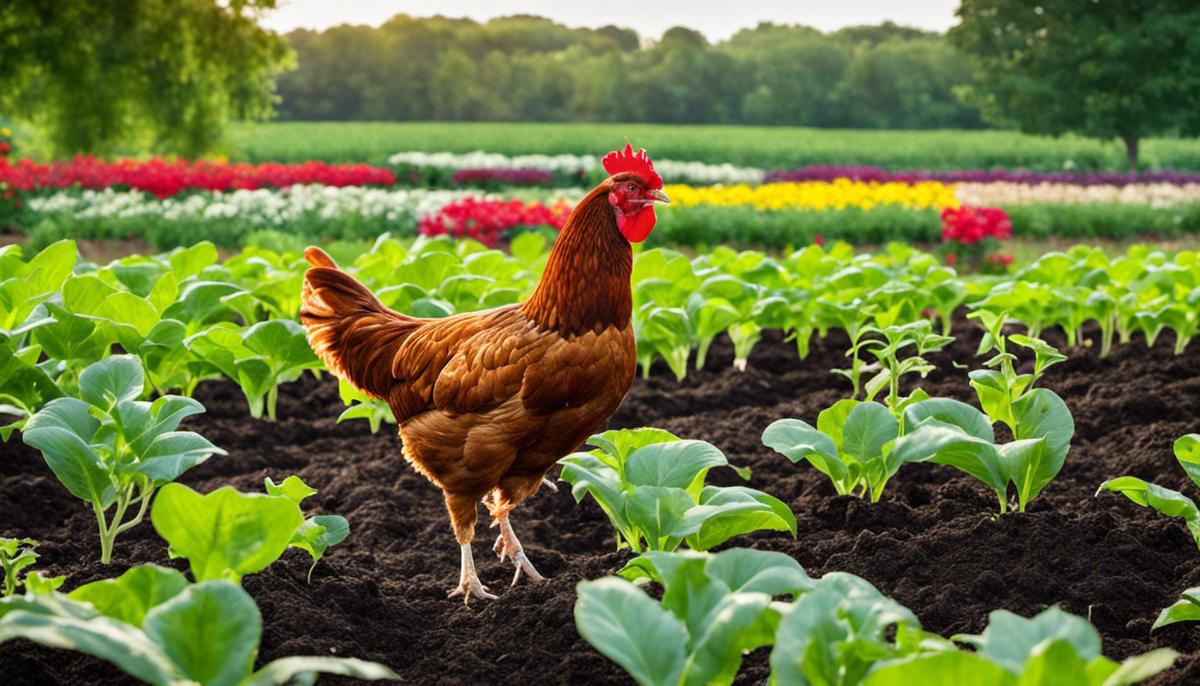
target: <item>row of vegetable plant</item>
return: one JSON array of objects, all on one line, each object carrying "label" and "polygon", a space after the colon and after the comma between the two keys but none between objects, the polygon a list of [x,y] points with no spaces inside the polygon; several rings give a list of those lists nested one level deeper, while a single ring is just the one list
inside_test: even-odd
[{"label": "row of vegetable plant", "polygon": [[[1086,323],[1097,322],[1101,355],[1140,332],[1150,345],[1167,329],[1173,332],[1176,352],[1182,352],[1200,328],[1200,256],[1188,250],[1174,255],[1137,246],[1113,261],[1098,249],[1081,247],[1045,255],[1008,276],[962,276],[929,253],[896,244],[877,254],[857,254],[846,244],[814,245],[782,255],[720,247],[693,258],[664,248],[639,252],[633,265],[634,319],[640,365],[645,375],[659,358],[681,379],[691,363],[703,367],[712,340],[723,332],[733,341],[735,367],[744,368],[764,329],[779,329],[795,342],[800,358],[806,358],[812,339],[837,328],[848,335],[852,354],[846,374],[855,395],[860,391],[866,334],[934,319],[946,335],[954,312],[962,306],[1024,324],[1033,339],[1050,327],[1061,326],[1071,347],[1086,343],[1081,333]],[[0,428],[2,438],[49,401],[78,390],[82,370],[118,348],[140,360],[147,380],[135,400],[174,392],[188,398],[202,380],[225,377],[240,385],[253,416],[274,418],[278,385],[322,369],[296,320],[304,262],[299,254],[251,247],[219,263],[216,247],[206,242],[153,257],[132,256],[103,265],[79,262],[73,241],[61,241],[27,258],[17,245],[0,249],[0,407],[18,420]],[[390,307],[413,315],[435,317],[518,302],[530,292],[544,265],[549,242],[545,235],[527,232],[513,239],[506,254],[473,241],[442,238],[404,241],[383,237],[371,245],[333,244],[329,250]],[[353,408],[347,416],[386,421],[385,407]]]}]

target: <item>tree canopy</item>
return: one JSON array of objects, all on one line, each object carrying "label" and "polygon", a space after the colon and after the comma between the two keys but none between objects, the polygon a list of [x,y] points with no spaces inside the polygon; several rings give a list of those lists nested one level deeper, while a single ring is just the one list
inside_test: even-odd
[{"label": "tree canopy", "polygon": [[1054,135],[1070,132],[1101,138],[1119,138],[1125,142],[1131,168],[1136,166],[1139,139],[1156,134],[1200,135],[1200,4],[1193,0],[1108,0],[1088,2],[1073,0],[963,0],[958,14],[962,22],[950,31],[950,41],[973,58],[981,77],[969,88],[973,100],[981,105],[985,118],[1002,125],[1015,125],[1027,132]]},{"label": "tree canopy", "polygon": [[976,108],[959,103],[954,90],[971,82],[972,71],[940,35],[889,24],[848,28],[829,34],[805,27],[762,24],[715,45],[693,30],[676,26],[656,41],[644,41],[634,31],[610,26],[597,29],[573,29],[538,16],[511,16],[480,23],[468,19],[395,17],[378,27],[342,25],[319,32],[298,29],[285,37],[297,55],[298,69],[280,77],[281,118],[299,120],[650,121],[664,123],[740,123],[883,128],[970,128],[982,125]]},{"label": "tree canopy", "polygon": [[0,18],[0,111],[35,124],[47,137],[55,153],[106,152],[119,146],[146,147],[193,156],[209,150],[219,139],[230,118],[261,118],[272,112],[274,77],[292,59],[289,49],[280,37],[257,26],[258,13],[273,7],[276,0],[7,0]]}]

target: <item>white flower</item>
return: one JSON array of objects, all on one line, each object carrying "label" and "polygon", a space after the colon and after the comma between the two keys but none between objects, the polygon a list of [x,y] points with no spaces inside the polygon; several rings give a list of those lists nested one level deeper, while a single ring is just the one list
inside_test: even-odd
[{"label": "white flower", "polygon": [[[591,171],[599,167],[599,158],[589,155],[528,155],[512,156],[477,151],[463,154],[443,153],[406,152],[396,153],[388,158],[389,164],[450,169],[483,168],[536,168],[566,174]],[[670,183],[697,183],[701,184],[734,183],[758,184],[763,181],[765,171],[757,168],[739,167],[728,164],[712,165],[700,162],[664,160],[654,161],[655,170]]]}]

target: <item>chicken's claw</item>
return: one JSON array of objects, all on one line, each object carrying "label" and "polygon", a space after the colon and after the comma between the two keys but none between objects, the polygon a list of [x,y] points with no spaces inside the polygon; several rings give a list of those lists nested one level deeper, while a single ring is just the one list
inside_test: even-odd
[{"label": "chicken's claw", "polygon": [[553,481],[546,477],[543,477],[542,481],[542,485],[548,488],[553,492],[557,493],[559,489],[557,485]]},{"label": "chicken's claw", "polygon": [[523,572],[533,581],[537,582],[544,581],[545,577],[538,572],[526,555],[520,542],[517,538],[508,519],[507,515],[496,518],[501,531],[493,548],[502,562],[506,557],[512,560],[516,568],[511,586],[516,586]]},{"label": "chicken's claw", "polygon": [[461,567],[460,580],[458,586],[449,592],[447,597],[451,598],[462,595],[465,606],[469,606],[469,600],[473,597],[485,599],[497,599],[497,596],[488,592],[488,588],[480,583],[474,564],[470,543],[460,545],[461,553]]}]

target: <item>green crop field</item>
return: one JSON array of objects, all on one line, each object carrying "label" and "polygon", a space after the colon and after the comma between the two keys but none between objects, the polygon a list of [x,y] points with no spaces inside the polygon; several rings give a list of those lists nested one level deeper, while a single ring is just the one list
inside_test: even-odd
[{"label": "green crop field", "polygon": [[[635,145],[647,147],[659,158],[782,168],[813,164],[870,165],[891,169],[959,169],[996,167],[1041,169],[1119,170],[1124,162],[1124,149],[1118,141],[1105,142],[1077,137],[1048,138],[1005,131],[966,131],[842,130],[784,127],[702,126],[640,124],[279,122],[235,125],[230,132],[230,157],[254,162],[269,161],[297,162],[310,159],[383,163],[390,154],[401,151],[464,152],[479,150],[509,154],[534,153],[604,153],[629,138]],[[1148,139],[1143,144],[1142,165],[1153,168],[1200,169],[1200,139]]]}]

